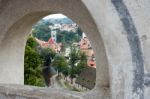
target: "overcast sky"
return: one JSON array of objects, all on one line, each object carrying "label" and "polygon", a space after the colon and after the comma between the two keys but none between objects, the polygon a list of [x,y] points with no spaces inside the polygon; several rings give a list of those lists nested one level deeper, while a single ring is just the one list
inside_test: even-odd
[{"label": "overcast sky", "polygon": [[67,17],[62,14],[52,14],[50,15],[49,15],[43,18],[44,19],[48,19],[53,18],[57,19],[61,18],[65,18]]}]

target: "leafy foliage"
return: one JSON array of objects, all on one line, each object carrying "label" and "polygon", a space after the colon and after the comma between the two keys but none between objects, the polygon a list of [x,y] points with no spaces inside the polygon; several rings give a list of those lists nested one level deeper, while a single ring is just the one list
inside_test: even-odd
[{"label": "leafy foliage", "polygon": [[83,33],[80,27],[78,27],[76,33],[77,31],[77,33],[81,38]]},{"label": "leafy foliage", "polygon": [[[39,86],[44,86],[44,80],[45,80],[46,85],[49,86],[50,82],[50,79],[49,79],[51,76],[50,69],[53,65],[58,71],[58,76],[61,72],[65,77],[70,76],[71,80],[80,74],[84,68],[87,64],[86,54],[80,52],[74,47],[71,48],[70,59],[68,64],[67,60],[61,55],[56,55],[56,53],[52,50],[48,48],[44,48],[44,49],[40,47],[33,37],[30,36],[27,41],[26,47],[25,50],[25,84]],[[41,40],[46,41],[51,37],[51,30],[49,27],[50,25],[59,24],[63,24],[63,22],[67,22],[67,24],[71,24],[73,23],[70,19],[56,20],[52,20],[42,20],[37,23],[33,28],[32,32],[33,36]],[[57,30],[57,40],[58,44],[59,42],[63,43],[63,48],[61,49],[64,49],[69,46],[73,43],[75,42],[79,42],[79,41],[82,36],[82,32],[81,28],[77,27],[79,28],[74,32],[62,31],[58,29]],[[43,78],[44,75],[44,79]]]},{"label": "leafy foliage", "polygon": [[44,62],[44,66],[49,66],[51,64],[51,60],[55,57],[56,54],[52,49],[48,48],[40,48],[39,52],[41,56],[42,57]]},{"label": "leafy foliage", "polygon": [[53,74],[51,70],[52,66],[51,68],[51,62],[55,55],[56,54],[52,49],[48,48],[41,48],[40,51],[39,50],[41,56],[43,60],[43,76],[47,87],[48,86],[51,84],[50,79],[51,78]]},{"label": "leafy foliage", "polygon": [[63,56],[59,55],[57,55],[54,59],[53,63],[53,67],[54,65],[58,71],[58,76],[61,76],[59,75],[61,71],[63,73],[66,75],[67,75],[68,70],[67,72],[68,68],[68,64],[66,60]]},{"label": "leafy foliage", "polygon": [[26,44],[27,47],[32,47],[30,48],[36,49],[39,45],[33,37],[29,36]]},{"label": "leafy foliage", "polygon": [[49,21],[42,20],[40,21],[34,26],[33,27],[33,31],[32,32],[34,37],[38,38],[39,39],[44,41],[48,41],[48,39],[52,36],[50,35],[51,29],[49,28],[50,27],[48,26],[53,24],[48,22]]},{"label": "leafy foliage", "polygon": [[80,57],[79,62],[76,67],[76,74],[79,75],[87,65],[87,58],[84,52],[80,52],[79,57]]},{"label": "leafy foliage", "polygon": [[31,37],[30,36],[27,42],[27,44],[25,50],[25,55],[24,60],[25,60],[24,64],[25,72],[24,70],[25,75],[24,79],[25,78],[24,82],[25,80],[25,84],[29,85],[40,86],[44,86],[44,82],[42,76],[42,64],[43,62],[40,56],[36,50],[35,47],[37,47],[37,44],[35,40]]},{"label": "leafy foliage", "polygon": [[76,76],[76,72],[75,65],[78,61],[79,59],[79,54],[77,50],[74,46],[71,47],[70,58],[70,62],[71,68],[70,73],[71,83],[73,83],[73,78],[77,77]]},{"label": "leafy foliage", "polygon": [[69,67],[67,66],[63,66],[62,74],[66,77],[69,75]]},{"label": "leafy foliage", "polygon": [[71,43],[72,44],[74,42],[79,42],[80,38],[80,37],[77,33],[73,32],[63,31],[59,31],[58,29],[57,36],[57,42],[62,42],[66,44],[68,44],[69,47]]},{"label": "leafy foliage", "polygon": [[[64,24],[67,20],[67,25],[68,23],[71,24],[74,22],[71,22],[69,18],[65,19],[67,18],[64,19],[57,20],[53,19],[47,20],[42,20],[38,22],[34,27],[33,25],[33,31],[32,29],[33,36],[39,39],[44,41],[48,41],[48,40],[51,36],[51,29],[49,28],[50,24],[51,26],[57,23],[58,24]],[[58,29],[57,30],[57,41],[58,43],[61,42],[65,45],[68,46],[72,43],[74,42],[78,42],[80,39],[82,35],[82,30],[78,27],[76,31],[74,32],[62,31]]]}]

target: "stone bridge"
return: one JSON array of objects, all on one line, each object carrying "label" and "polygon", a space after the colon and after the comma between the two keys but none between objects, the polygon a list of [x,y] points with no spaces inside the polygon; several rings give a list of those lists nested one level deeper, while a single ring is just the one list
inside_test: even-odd
[{"label": "stone bridge", "polygon": [[[150,99],[150,88],[148,87],[148,83],[144,84],[144,75],[150,74],[150,26],[150,0],[0,0],[0,84],[0,99]],[[96,54],[97,71],[96,72],[96,85],[94,89],[89,92],[84,93],[80,93],[70,92],[63,90],[58,90],[50,88],[41,88],[29,86],[24,86],[24,50],[27,38],[30,32],[33,25],[39,20],[45,16],[58,13],[61,13],[67,16],[77,23],[81,28],[87,35],[91,42],[93,48]]]}]

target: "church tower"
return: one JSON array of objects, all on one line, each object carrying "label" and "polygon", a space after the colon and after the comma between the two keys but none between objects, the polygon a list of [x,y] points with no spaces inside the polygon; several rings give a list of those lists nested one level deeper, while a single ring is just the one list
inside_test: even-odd
[{"label": "church tower", "polygon": [[57,42],[57,38],[56,35],[57,37],[56,33],[57,34],[55,29],[51,31],[51,38],[56,42]]}]

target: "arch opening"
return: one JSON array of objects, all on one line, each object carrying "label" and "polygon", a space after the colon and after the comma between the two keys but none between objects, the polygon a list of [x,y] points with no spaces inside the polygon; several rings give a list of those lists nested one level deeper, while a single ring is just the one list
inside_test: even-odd
[{"label": "arch opening", "polygon": [[79,26],[75,23],[69,18],[68,17],[61,14],[54,14],[47,16],[40,20],[34,25],[28,38],[27,43],[25,49],[25,55],[24,59],[25,63],[25,84],[29,85],[38,86],[45,86],[50,87],[57,88],[58,86],[61,88],[66,88],[70,90],[78,91],[82,92],[83,91],[88,91],[94,88],[95,84],[96,74],[96,67],[95,54],[93,50],[90,42],[86,35],[82,31]]},{"label": "arch opening", "polygon": [[[36,22],[45,16],[51,14],[55,14],[55,12],[61,12],[61,13],[66,15],[79,25],[84,32],[87,33],[87,36],[90,40],[93,48],[96,54],[96,62],[98,69],[97,67],[96,75],[98,75],[96,79],[96,85],[95,89],[103,87],[109,87],[110,83],[109,82],[109,72],[106,54],[104,45],[101,36],[93,19],[86,8],[82,3],[80,3],[80,7],[82,5],[81,9],[84,13],[85,14],[78,13],[77,10],[79,11],[79,9],[77,7],[78,3],[76,3],[74,4],[73,1],[71,5],[76,5],[75,8],[77,8],[75,11],[75,13],[73,13],[67,10],[69,8],[65,8],[62,10],[58,9],[57,11],[55,8],[54,12],[52,12],[46,9],[46,11],[44,8],[44,11],[38,11],[36,10],[29,13],[25,13],[21,16],[17,18],[18,19],[14,21],[9,30],[8,30],[6,35],[7,35],[3,41],[3,42],[7,42],[0,45],[3,46],[4,49],[0,49],[3,50],[0,52],[4,53],[8,53],[10,55],[9,57],[5,57],[2,61],[6,59],[9,59],[7,60],[11,62],[8,64],[4,65],[8,68],[10,63],[12,65],[12,70],[15,71],[14,74],[8,73],[8,76],[11,82],[8,83],[17,84],[23,84],[24,80],[23,74],[24,68],[23,69],[24,57],[24,51],[27,38],[32,27]],[[7,83],[9,82],[5,79],[1,79],[3,83]],[[12,75],[17,75],[16,79],[11,79]],[[13,69],[14,67],[19,69],[15,70]],[[12,49],[11,51],[8,49]],[[15,58],[12,57],[15,56]]]},{"label": "arch opening", "polygon": [[[48,15],[48,13],[38,12],[39,13],[35,13],[29,14],[25,16],[17,22],[14,24],[13,25],[8,32],[10,34],[8,34],[6,39],[5,39],[6,41],[8,37],[9,38],[13,35],[18,35],[14,38],[10,39],[11,40],[15,40],[14,44],[15,43],[18,43],[15,45],[19,45],[18,42],[21,42],[19,43],[23,42],[24,43],[20,45],[26,46],[25,45],[25,43],[29,34],[33,24],[35,24],[38,20],[47,15]],[[90,33],[89,33],[88,29],[88,25],[87,27],[83,22],[81,25],[79,22],[79,24],[81,27],[83,31],[88,31],[86,32],[87,34],[87,35],[89,38],[93,46],[94,51],[97,53],[100,53],[98,52],[97,51],[99,46],[102,46],[102,48],[105,46],[101,45],[98,45],[97,47],[97,42],[102,39],[96,39],[100,37],[98,36],[99,34],[97,32],[99,31],[95,28],[97,27],[94,27],[94,29],[92,29],[94,32]],[[98,59],[106,58],[107,57],[102,57],[98,55],[96,55],[96,57],[98,56],[97,60]],[[103,52],[101,53],[99,54],[105,54],[105,53],[104,49],[100,50]],[[104,84],[104,85],[106,84],[108,87],[108,77],[106,77],[107,79],[107,83]],[[103,67],[105,68],[108,67],[105,65],[108,63],[103,64],[107,67]],[[14,41],[10,41],[8,42],[12,42]],[[109,70],[105,70],[106,72]],[[105,76],[109,76],[107,75],[109,74],[105,75]],[[85,27],[87,28],[85,29],[84,29]],[[18,41],[16,40],[17,38],[18,40]],[[24,49],[24,48],[25,47],[21,48]],[[104,76],[103,74],[105,73],[101,74]],[[85,26],[83,26],[84,24]],[[97,31],[96,33],[95,31]],[[22,53],[24,53],[23,51]],[[23,61],[23,58],[22,59]]]}]

